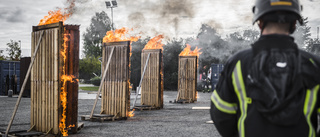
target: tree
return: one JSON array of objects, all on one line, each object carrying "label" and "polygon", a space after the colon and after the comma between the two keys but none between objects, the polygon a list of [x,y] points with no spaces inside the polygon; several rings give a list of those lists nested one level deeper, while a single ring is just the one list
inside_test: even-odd
[{"label": "tree", "polygon": [[80,58],[79,65],[79,78],[82,79],[86,80],[87,81],[91,78],[95,76],[93,73],[94,73],[99,76],[100,76],[101,72],[101,64],[99,60],[98,61],[98,57],[94,57],[90,56],[92,57],[88,57],[81,59]]},{"label": "tree", "polygon": [[17,41],[9,40],[12,42],[7,43],[8,48],[6,48],[6,51],[8,51],[9,57],[11,60],[15,60],[16,61],[20,60],[21,52],[20,46],[18,42]]},{"label": "tree", "polygon": [[0,60],[5,60],[5,57],[6,56],[2,55],[3,54],[3,50],[0,50]]},{"label": "tree", "polygon": [[99,13],[97,12],[94,17],[91,18],[91,23],[89,27],[88,27],[83,35],[84,47],[83,45],[84,50],[83,52],[85,57],[93,56],[94,57],[101,57],[102,53],[101,51],[102,49],[102,42],[103,38],[106,34],[107,31],[111,30],[111,26],[110,28],[111,23],[110,19],[107,14],[103,11]]},{"label": "tree", "polygon": [[162,48],[164,48],[163,53],[164,73],[164,88],[167,90],[176,90],[178,86],[178,71],[179,59],[179,55],[183,49],[184,44],[185,46],[184,40],[180,38],[180,39],[173,38],[173,39],[167,42],[167,44]]},{"label": "tree", "polygon": [[228,57],[241,50],[245,49],[250,48],[250,45],[256,41],[259,37],[260,35],[259,31],[251,29],[246,30],[242,31],[242,35],[240,32],[235,32],[228,35],[225,41],[227,42],[228,46],[228,51],[230,54],[229,53]]},{"label": "tree", "polygon": [[142,50],[147,43],[150,39],[150,37],[148,37],[144,39],[140,39],[137,41],[132,43],[132,47],[131,66],[130,70],[131,72],[130,77],[130,81],[133,85],[134,90],[139,84],[141,77],[141,54]]},{"label": "tree", "polygon": [[192,41],[187,41],[187,43],[192,45],[193,46],[197,46],[202,49],[201,50],[202,54],[199,57],[199,67],[205,66],[209,66],[213,63],[222,63],[225,58],[230,54],[226,52],[227,46],[226,42],[224,41],[214,28],[206,24],[202,24],[202,25],[197,36],[196,40]]},{"label": "tree", "polygon": [[295,38],[295,42],[297,43],[299,47],[305,49],[307,45],[306,45],[307,43],[310,39],[311,34],[310,32],[310,28],[312,28],[307,25],[308,23],[308,17],[304,18],[303,19],[303,24],[305,25],[301,25],[297,24],[296,27],[296,29],[294,33],[291,35]]}]

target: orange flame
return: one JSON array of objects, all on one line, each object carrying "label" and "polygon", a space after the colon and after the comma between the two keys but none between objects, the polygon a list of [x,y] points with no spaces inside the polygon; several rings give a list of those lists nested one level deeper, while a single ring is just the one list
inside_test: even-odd
[{"label": "orange flame", "polygon": [[195,96],[196,100],[197,99],[199,98],[198,91],[196,91]]},{"label": "orange flame", "polygon": [[128,117],[133,117],[134,115],[134,113],[135,109],[134,109],[128,113]]},{"label": "orange flame", "polygon": [[129,30],[124,27],[120,29],[116,29],[115,31],[109,31],[107,32],[105,37],[103,38],[103,42],[110,42],[125,41],[137,41],[140,37],[141,36],[133,37],[134,36],[129,37],[125,36],[128,34]]},{"label": "orange flame", "polygon": [[191,47],[189,44],[186,44],[186,46],[183,51],[178,55],[181,56],[198,56],[203,52],[198,52],[202,49],[201,48],[199,49],[196,47],[192,52]]},{"label": "orange flame", "polygon": [[163,49],[164,44],[161,43],[163,38],[165,37],[163,35],[159,35],[153,38],[145,45],[144,49]]},{"label": "orange flame", "polygon": [[68,136],[67,130],[65,130],[71,127],[73,127],[76,125],[72,125],[66,126],[66,118],[67,100],[67,91],[66,87],[67,81],[74,82],[78,82],[78,79],[75,79],[75,76],[71,75],[65,75],[65,68],[67,56],[67,43],[69,40],[69,38],[70,34],[66,34],[65,32],[64,37],[64,41],[63,46],[64,48],[60,53],[63,59],[64,65],[62,69],[62,74],[63,74],[60,78],[62,83],[60,95],[61,105],[63,109],[62,116],[62,117],[59,124],[59,128],[63,136]]},{"label": "orange flame", "polygon": [[57,10],[53,11],[49,11],[47,16],[44,16],[44,18],[40,20],[39,24],[37,25],[44,25],[54,23],[56,23],[60,21],[64,21],[63,22],[71,16],[73,12],[73,9],[75,5],[75,0],[68,0],[66,1],[70,4],[66,9],[65,7],[64,11],[60,11],[63,9],[59,8]]}]

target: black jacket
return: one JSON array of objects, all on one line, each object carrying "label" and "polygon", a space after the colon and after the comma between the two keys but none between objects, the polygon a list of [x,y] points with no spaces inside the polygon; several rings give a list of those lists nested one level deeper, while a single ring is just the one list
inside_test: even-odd
[{"label": "black jacket", "polygon": [[227,137],[239,136],[254,137],[305,137],[316,135],[317,126],[317,114],[320,103],[318,99],[319,95],[318,93],[320,81],[320,61],[319,57],[298,49],[292,37],[284,35],[263,35],[253,44],[251,48],[238,53],[228,60],[221,75],[216,89],[213,93],[211,99],[211,117],[217,129],[222,136]]}]

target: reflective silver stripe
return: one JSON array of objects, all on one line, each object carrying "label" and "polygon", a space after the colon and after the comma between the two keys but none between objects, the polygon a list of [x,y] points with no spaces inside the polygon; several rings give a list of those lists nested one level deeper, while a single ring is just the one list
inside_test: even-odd
[{"label": "reflective silver stripe", "polygon": [[246,98],[247,98],[242,75],[241,68],[241,63],[242,62],[238,61],[234,70],[232,74],[233,83],[234,89],[236,93],[239,100],[240,109],[241,113],[241,115],[238,121],[238,127],[239,137],[244,137],[245,135],[245,131],[244,122],[246,118],[247,114],[247,103],[248,105]]},{"label": "reflective silver stripe", "polygon": [[315,137],[315,133],[314,126],[313,128],[310,118],[311,120],[311,115],[314,109],[314,108],[316,101],[317,93],[319,89],[319,85],[316,86],[311,90],[308,89],[306,93],[305,103],[304,108],[304,112],[307,122],[309,126],[309,137]]},{"label": "reflective silver stripe", "polygon": [[218,109],[223,112],[231,114],[236,114],[237,106],[235,103],[229,103],[221,99],[217,92],[215,91],[217,90],[215,90],[212,95],[211,98],[212,101],[216,107]]}]

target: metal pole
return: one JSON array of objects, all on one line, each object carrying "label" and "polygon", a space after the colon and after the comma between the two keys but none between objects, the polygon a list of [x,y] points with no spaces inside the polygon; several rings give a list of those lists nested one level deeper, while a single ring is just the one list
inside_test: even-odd
[{"label": "metal pole", "polygon": [[96,98],[93,108],[90,115],[90,120],[92,118],[94,110],[96,106],[98,99],[99,96],[101,91],[104,79],[105,79],[107,70],[108,70],[112,55],[113,55],[113,52],[115,47],[113,47],[109,56],[109,58],[104,71],[103,76],[101,79],[101,80],[98,92]]},{"label": "metal pole", "polygon": [[113,7],[111,7],[111,10],[112,22],[111,26],[112,24],[112,28],[110,29],[114,30],[113,21]]},{"label": "metal pole", "polygon": [[18,99],[16,103],[15,108],[10,121],[7,128],[5,135],[5,137],[7,137],[12,124],[17,111],[19,105],[21,100],[22,95],[24,91],[25,85],[26,87],[27,80],[30,74],[31,70],[32,67],[37,54],[37,52],[40,46],[40,43],[42,39],[42,37],[44,33],[44,31],[41,31],[40,38],[39,38],[37,46],[34,53],[32,57],[32,60],[30,64],[26,75],[24,81],[20,92],[19,95]]},{"label": "metal pole", "polygon": [[144,77],[144,76],[148,62],[149,61],[150,53],[149,53],[144,67],[144,71],[143,71],[139,85],[137,90],[136,95],[133,106],[134,109],[135,106],[137,97],[141,90],[141,84]]}]

